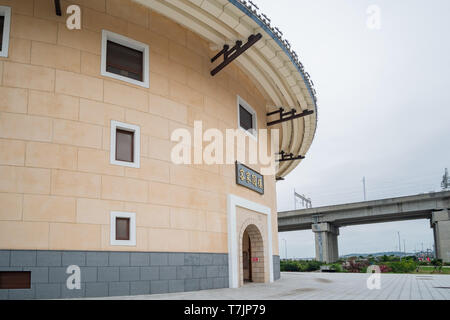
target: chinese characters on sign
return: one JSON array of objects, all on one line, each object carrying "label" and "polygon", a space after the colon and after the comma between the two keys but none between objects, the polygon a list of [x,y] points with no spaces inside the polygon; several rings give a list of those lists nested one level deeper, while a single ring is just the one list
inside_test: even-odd
[{"label": "chinese characters on sign", "polygon": [[261,194],[264,194],[264,178],[262,175],[255,171],[236,161],[236,184],[243,186]]}]

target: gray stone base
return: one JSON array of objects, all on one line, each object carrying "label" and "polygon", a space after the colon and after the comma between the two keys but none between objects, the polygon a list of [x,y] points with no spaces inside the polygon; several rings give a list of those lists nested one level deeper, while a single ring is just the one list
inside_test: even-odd
[{"label": "gray stone base", "polygon": [[281,278],[280,267],[280,256],[274,255],[273,258],[273,267],[274,279],[275,281],[280,279]]},{"label": "gray stone base", "polygon": [[[228,254],[192,253],[107,252],[73,251],[44,251],[0,250],[0,271],[31,271],[31,289],[21,290],[0,290],[0,300],[13,299],[48,299],[117,296],[138,295],[204,290],[229,287],[228,268]],[[69,290],[66,285],[67,278],[71,275],[65,273],[69,265],[76,265],[80,267],[81,273],[81,289]]]}]

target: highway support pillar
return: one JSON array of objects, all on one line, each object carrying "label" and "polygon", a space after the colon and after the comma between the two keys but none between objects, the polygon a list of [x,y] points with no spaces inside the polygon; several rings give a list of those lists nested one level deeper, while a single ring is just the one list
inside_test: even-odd
[{"label": "highway support pillar", "polygon": [[450,262],[450,211],[448,210],[436,211],[432,213],[431,223],[434,233],[435,249],[436,257],[443,260],[443,262]]},{"label": "highway support pillar", "polygon": [[312,229],[315,235],[316,260],[327,263],[331,263],[335,262],[339,259],[338,248],[338,242],[339,228],[334,226],[330,223],[318,223],[312,225]]}]

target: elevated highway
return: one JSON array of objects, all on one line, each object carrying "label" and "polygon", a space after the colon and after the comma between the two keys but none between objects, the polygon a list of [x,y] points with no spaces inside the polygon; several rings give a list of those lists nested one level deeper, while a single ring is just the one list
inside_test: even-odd
[{"label": "elevated highway", "polygon": [[335,262],[339,258],[337,240],[340,227],[365,224],[420,219],[429,219],[434,232],[435,246],[437,256],[445,261],[450,263],[450,191],[423,194],[394,198],[362,202],[306,209],[282,212],[278,212],[278,232],[312,229],[315,234],[316,244],[316,259],[321,261],[330,262]]}]

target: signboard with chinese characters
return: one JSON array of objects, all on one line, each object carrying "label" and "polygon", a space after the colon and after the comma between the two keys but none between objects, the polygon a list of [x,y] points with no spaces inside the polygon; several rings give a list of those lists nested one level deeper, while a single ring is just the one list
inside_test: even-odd
[{"label": "signboard with chinese characters", "polygon": [[264,194],[264,177],[257,172],[238,162],[236,162],[236,184],[243,186],[261,194]]}]

